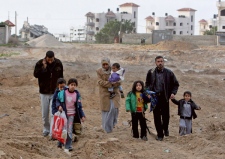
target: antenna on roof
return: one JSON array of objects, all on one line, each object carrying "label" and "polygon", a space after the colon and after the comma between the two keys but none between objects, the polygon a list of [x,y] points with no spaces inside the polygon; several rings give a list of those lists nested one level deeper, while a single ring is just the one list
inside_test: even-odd
[{"label": "antenna on roof", "polygon": [[9,17],[9,10],[8,13],[8,20],[10,20]]},{"label": "antenna on roof", "polygon": [[27,18],[27,24],[28,22],[28,16]]}]

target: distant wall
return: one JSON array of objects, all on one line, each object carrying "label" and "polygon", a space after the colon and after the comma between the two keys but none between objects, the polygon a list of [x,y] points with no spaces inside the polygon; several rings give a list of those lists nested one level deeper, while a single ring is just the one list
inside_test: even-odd
[{"label": "distant wall", "polygon": [[216,41],[217,37],[216,35],[173,35],[173,40],[176,41],[183,41],[191,43],[198,45],[216,45]]},{"label": "distant wall", "polygon": [[148,33],[140,33],[136,34],[123,34],[122,41],[122,43],[127,44],[141,44],[141,39],[145,38],[145,44],[152,44],[152,34]]},{"label": "distant wall", "polygon": [[[171,39],[175,41],[182,41],[192,43],[200,46],[203,45],[207,46],[208,45],[216,45],[217,37],[216,35],[171,35],[172,37]],[[156,43],[159,39],[159,37],[157,36],[155,36],[159,34],[153,35],[150,33],[139,33],[137,34],[124,34],[122,39],[122,43],[127,44],[139,44],[141,43],[141,39],[143,38],[147,39],[145,41],[146,44],[153,44],[154,40]],[[165,38],[165,35],[164,37],[161,41],[169,38],[171,36],[169,35],[168,34],[168,38]]]},{"label": "distant wall", "polygon": [[6,38],[5,40],[6,35],[6,31],[5,27],[0,27],[0,44],[5,44],[6,42]]}]

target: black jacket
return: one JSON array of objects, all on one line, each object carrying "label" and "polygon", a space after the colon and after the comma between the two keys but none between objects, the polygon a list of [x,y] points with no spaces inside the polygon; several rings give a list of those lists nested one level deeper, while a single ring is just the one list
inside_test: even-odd
[{"label": "black jacket", "polygon": [[34,77],[38,78],[39,90],[40,93],[43,94],[54,94],[54,92],[56,88],[58,78],[63,78],[63,66],[60,60],[56,58],[55,58],[53,63],[51,64],[47,64],[47,65],[46,69],[43,69],[43,63],[42,65],[43,59],[40,60],[36,63],[34,71]]},{"label": "black jacket", "polygon": [[[175,95],[176,94],[178,90],[179,84],[173,72],[170,70],[166,68],[163,69],[164,86],[165,95],[167,100],[168,101],[172,93]],[[150,69],[147,74],[145,85],[145,87],[151,91],[155,91],[154,88],[154,87],[156,80],[156,70],[157,68],[153,69]]]},{"label": "black jacket", "polygon": [[[175,99],[170,100],[175,104],[178,105],[178,115],[181,116],[181,112],[182,112],[184,107],[183,106],[185,102],[185,101],[186,100],[182,99],[178,101]],[[197,113],[196,115],[195,110],[197,110],[201,108],[197,106],[194,102],[195,101],[190,100],[189,102],[191,106],[192,113],[190,114],[192,114],[192,118],[194,119],[197,118]]]}]

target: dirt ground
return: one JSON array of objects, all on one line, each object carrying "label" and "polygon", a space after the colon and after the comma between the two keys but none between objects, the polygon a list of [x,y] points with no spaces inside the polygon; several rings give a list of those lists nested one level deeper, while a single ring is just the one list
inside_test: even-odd
[{"label": "dirt ground", "polygon": [[[152,51],[151,46],[124,45],[114,44],[110,45],[84,44],[76,44],[67,48],[60,48],[0,47],[0,140],[0,158],[5,159],[40,159],[57,158],[66,159],[70,157],[56,146],[57,141],[49,141],[47,137],[42,137],[42,124],[37,79],[33,77],[33,72],[34,66],[37,61],[45,56],[45,52],[49,50],[53,50],[58,58],[63,62],[64,68],[64,73],[66,80],[72,77],[77,78],[79,83],[78,89],[82,96],[83,108],[86,114],[87,119],[83,125],[84,127],[83,135],[79,136],[78,142],[73,143],[74,150],[71,154],[71,158],[86,159],[100,159],[98,158],[111,159],[115,158],[122,159],[145,159],[149,158],[156,159],[164,159],[168,158],[175,159],[210,159],[214,158],[225,159],[225,104],[224,100],[225,66],[225,47],[219,46],[214,46],[200,47],[194,50],[167,50],[158,48]],[[148,134],[148,141],[146,142],[139,139],[133,139],[131,135],[131,129],[127,123],[130,118],[130,114],[125,112],[125,99],[121,99],[121,104],[118,124],[112,133],[106,134],[101,128],[101,113],[99,103],[99,98],[96,74],[96,69],[100,67],[100,59],[103,57],[109,57],[112,63],[119,62],[127,71],[123,85],[125,94],[131,90],[132,84],[135,80],[143,80],[144,82],[148,70],[154,66],[154,58],[158,55],[163,55],[167,61],[164,65],[174,72],[180,84],[176,98],[181,99],[183,91],[190,90],[193,94],[193,100],[203,109],[197,112],[198,118],[193,121],[193,134],[181,137],[178,135],[179,117],[177,114],[177,106],[170,104],[170,112],[171,116],[169,125],[170,135],[161,142],[155,140],[155,131],[152,112],[147,111],[146,116],[151,122],[147,123],[150,128],[151,134]],[[10,116],[1,116],[7,114]]]}]

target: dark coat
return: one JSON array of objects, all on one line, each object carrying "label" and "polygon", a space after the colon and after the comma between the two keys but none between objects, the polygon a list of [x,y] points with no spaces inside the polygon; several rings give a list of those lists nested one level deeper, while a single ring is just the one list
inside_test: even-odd
[{"label": "dark coat", "polygon": [[[165,96],[167,100],[168,101],[171,95],[172,94],[176,94],[178,90],[179,84],[173,72],[170,70],[166,68],[163,69],[164,86]],[[145,87],[151,91],[155,91],[154,88],[154,87],[156,80],[156,70],[157,68],[153,69],[150,69],[147,74],[146,79]]]},{"label": "dark coat", "polygon": [[63,78],[63,66],[60,60],[56,58],[55,58],[53,63],[51,64],[47,64],[47,65],[46,69],[43,69],[43,63],[42,65],[43,59],[40,60],[36,63],[34,71],[34,77],[38,78],[39,90],[40,93],[43,94],[53,94],[56,88],[56,86],[58,78]]},{"label": "dark coat", "polygon": [[[184,107],[185,100],[183,99],[182,99],[178,101],[175,99],[170,100],[175,104],[178,105],[178,115],[181,116],[181,112],[183,111]],[[194,119],[197,118],[197,113],[196,115],[195,110],[197,110],[201,108],[195,104],[194,101],[190,100],[189,102],[191,106],[192,113],[190,114],[192,114],[192,118]]]}]

